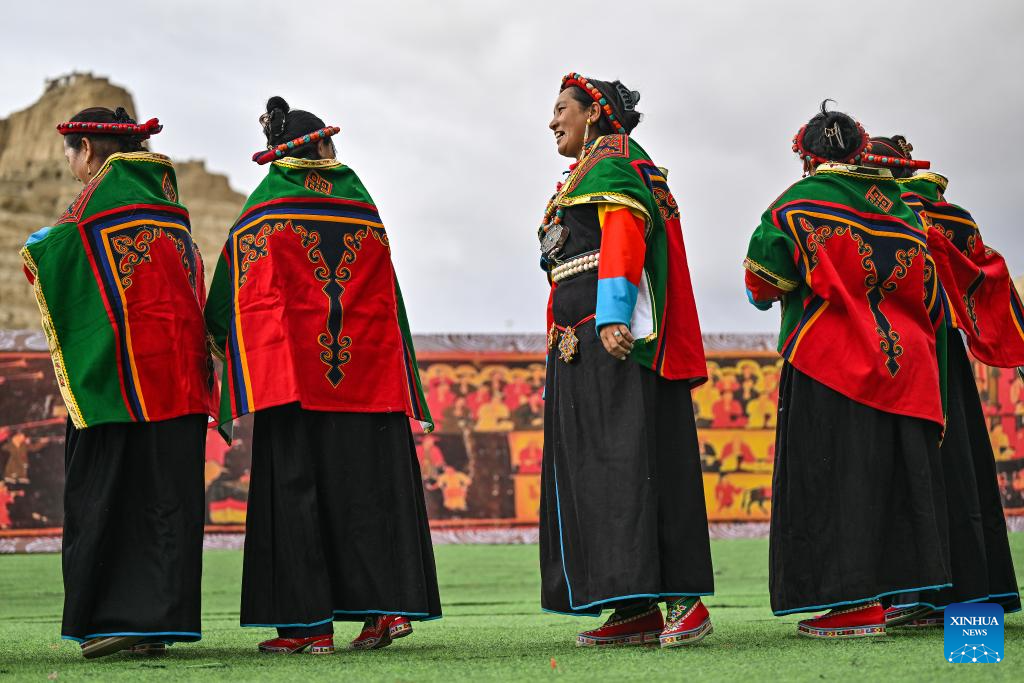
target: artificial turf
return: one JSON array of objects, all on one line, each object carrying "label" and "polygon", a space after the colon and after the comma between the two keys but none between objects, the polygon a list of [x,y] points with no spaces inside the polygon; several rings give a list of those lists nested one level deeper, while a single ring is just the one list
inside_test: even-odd
[{"label": "artificial turf", "polygon": [[[973,666],[947,663],[943,658],[942,630],[895,629],[883,637],[825,643],[796,636],[796,616],[775,619],[769,609],[767,593],[767,540],[714,540],[717,596],[706,599],[716,630],[702,644],[670,650],[636,646],[598,650],[575,647],[575,631],[596,626],[598,619],[565,617],[539,612],[537,546],[439,546],[436,551],[445,619],[415,625],[415,633],[387,648],[369,652],[340,651],[332,656],[269,656],[256,653],[256,643],[271,631],[238,627],[241,552],[213,551],[205,553],[202,642],[174,646],[166,657],[156,659],[120,654],[94,661],[83,660],[76,644],[59,639],[62,592],[59,555],[0,555],[0,676],[37,680],[319,680],[400,681],[515,680],[720,680],[724,681],[883,680],[1024,680],[1024,615],[1010,615],[1005,627],[1006,653],[1003,663]],[[1024,533],[1010,534],[1021,582],[1024,566]],[[359,627],[353,623],[337,623],[336,644],[343,645]]]}]

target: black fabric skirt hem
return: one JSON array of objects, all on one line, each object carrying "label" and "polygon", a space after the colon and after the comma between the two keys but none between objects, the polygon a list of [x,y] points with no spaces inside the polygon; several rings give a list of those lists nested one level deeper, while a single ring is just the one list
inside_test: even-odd
[{"label": "black fabric skirt hem", "polygon": [[912,592],[938,591],[950,587],[954,580],[949,563],[948,517],[938,427],[928,421],[875,410],[834,391],[786,362],[781,376],[769,548],[769,583],[772,612],[777,615],[825,610]]},{"label": "black fabric skirt hem", "polygon": [[590,617],[600,616],[604,610],[615,608],[622,604],[627,604],[634,601],[647,599],[657,601],[680,598],[696,597],[700,598],[714,595],[714,591],[709,592],[676,592],[642,593],[625,596],[609,598],[595,601],[572,611],[565,611],[543,607],[542,612],[567,616]]},{"label": "black fabric skirt hem", "polygon": [[294,404],[255,412],[251,479],[244,554],[240,626],[256,628],[310,628],[335,621],[361,621],[373,614],[400,614],[414,621],[441,617],[441,608],[419,468],[408,418],[402,413],[351,413],[311,411]]},{"label": "black fabric skirt hem", "polygon": [[904,593],[915,592],[936,591],[948,588],[953,584],[947,584],[907,589],[899,589],[888,591],[869,597],[840,601],[819,605],[799,607],[779,611],[773,610],[774,616],[784,616],[799,613],[817,612],[830,609],[855,605],[880,600],[887,597]]},{"label": "black fabric skirt hem", "polygon": [[906,608],[921,605],[929,607],[935,611],[944,611],[950,604],[959,603],[973,603],[990,602],[1002,605],[1006,614],[1013,613],[1021,611],[1020,593],[1006,593],[967,599],[958,599],[953,602],[939,601],[930,602],[917,595],[905,598],[901,595],[896,596],[891,606],[899,608]]},{"label": "black fabric skirt hem", "polygon": [[428,613],[416,613],[387,610],[337,610],[332,617],[310,623],[266,624],[244,623],[239,624],[243,628],[310,628],[334,622],[362,622],[367,616],[383,615],[402,616],[411,621],[430,621],[442,619],[442,614],[432,615]]},{"label": "black fabric skirt hem", "polygon": [[110,633],[99,633],[87,635],[83,637],[62,634],[61,638],[65,640],[70,640],[81,644],[94,638],[125,636],[143,636],[155,642],[163,642],[167,643],[186,642],[188,643],[200,641],[202,637],[201,633],[177,632],[112,632]]}]

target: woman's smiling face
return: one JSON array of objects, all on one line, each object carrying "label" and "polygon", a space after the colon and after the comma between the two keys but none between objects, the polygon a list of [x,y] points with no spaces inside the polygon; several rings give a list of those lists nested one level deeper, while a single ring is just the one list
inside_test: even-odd
[{"label": "woman's smiling face", "polygon": [[586,122],[589,116],[591,123],[591,127],[596,134],[596,129],[594,125],[600,110],[596,102],[588,107],[582,105],[572,96],[571,89],[568,88],[560,92],[555,104],[553,116],[548,127],[554,132],[557,148],[560,155],[567,157],[577,157],[584,144],[584,135],[587,127]]}]

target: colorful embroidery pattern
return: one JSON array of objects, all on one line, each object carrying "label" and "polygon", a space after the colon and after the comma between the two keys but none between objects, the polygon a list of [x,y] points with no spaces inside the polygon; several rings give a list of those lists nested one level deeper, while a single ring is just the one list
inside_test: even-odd
[{"label": "colorful embroidery pattern", "polygon": [[867,192],[865,196],[869,202],[886,213],[890,213],[895,203],[890,199],[876,186],[872,185]]},{"label": "colorful embroidery pattern", "polygon": [[150,253],[150,244],[164,233],[160,228],[145,228],[132,235],[117,235],[110,238],[110,244],[115,254],[121,255],[117,265],[117,271],[120,277],[121,286],[126,290],[133,284],[132,279],[135,269],[140,263],[151,262]]},{"label": "colorful embroidery pattern", "polygon": [[[865,296],[880,339],[879,348],[885,359],[884,364],[891,377],[895,377],[900,369],[899,359],[904,353],[900,335],[880,307],[886,296],[897,291],[899,281],[905,278],[917,257],[924,252],[924,237],[907,225],[887,225],[885,233],[864,223],[864,218],[838,209],[799,203],[782,207],[777,214],[780,225],[791,234],[801,248],[802,255],[800,267],[805,276],[812,273],[818,264],[822,253],[827,252],[830,241],[836,238],[847,237],[856,245],[861,267],[866,273],[864,280]],[[821,309],[807,306],[801,327],[809,327]],[[787,345],[783,352],[790,354],[796,349],[796,343]],[[791,341],[798,343],[798,335],[793,335]]]},{"label": "colorful embroidery pattern", "polygon": [[587,174],[592,169],[603,159],[610,158],[629,158],[629,137],[625,135],[607,135],[600,138],[595,142],[593,147],[571,173],[560,193],[564,196],[570,194]]},{"label": "colorful embroidery pattern", "polygon": [[190,283],[198,280],[198,266],[186,214],[157,207],[144,207],[132,206],[80,224],[98,279],[115,331],[117,352],[122,370],[122,385],[127,407],[134,420],[143,421],[149,418],[136,365],[129,322],[127,293],[133,284],[137,268],[142,264],[151,262],[153,242],[165,236],[174,244]]},{"label": "colorful embroidery pattern", "polygon": [[267,240],[272,234],[291,228],[291,221],[272,223],[263,223],[255,233],[244,233],[238,239],[237,247],[239,259],[237,263],[239,288],[245,285],[249,268],[259,260],[268,255]]},{"label": "colorful embroidery pattern", "polygon": [[647,160],[641,160],[632,163],[634,167],[641,176],[654,197],[656,205],[663,221],[668,221],[681,218],[678,205],[667,184],[666,172]]},{"label": "colorful embroidery pattern", "polygon": [[304,186],[309,190],[327,195],[332,194],[333,188],[333,184],[328,181],[315,171],[312,171],[306,175]]},{"label": "colorful embroidery pattern", "polygon": [[172,202],[177,202],[177,193],[174,184],[171,179],[169,172],[165,172],[163,176],[161,188],[165,197]]},{"label": "colorful embroidery pattern", "polygon": [[[268,208],[252,221],[234,230],[234,262],[239,290],[243,286],[253,265],[269,254],[268,237],[278,233],[295,235],[312,267],[311,276],[322,285],[321,290],[327,301],[327,311],[322,331],[317,335],[317,345],[321,348],[318,359],[328,367],[324,376],[333,387],[338,387],[345,378],[343,367],[352,361],[351,348],[354,339],[344,334],[344,299],[345,285],[352,277],[351,265],[355,263],[365,239],[370,236],[389,250],[388,238],[375,212],[357,207],[341,209],[329,220],[323,220],[317,209],[294,205]],[[233,364],[241,361],[243,342],[237,337],[228,340]],[[235,398],[239,405],[248,405],[251,399],[245,386],[236,385]],[[232,377],[244,379],[244,368],[240,364]]]}]

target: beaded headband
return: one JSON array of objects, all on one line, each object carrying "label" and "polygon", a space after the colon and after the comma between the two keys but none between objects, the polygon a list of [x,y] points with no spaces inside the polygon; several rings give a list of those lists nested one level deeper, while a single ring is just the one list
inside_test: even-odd
[{"label": "beaded headband", "polygon": [[880,155],[873,152],[863,154],[862,162],[878,166],[893,168],[928,169],[932,166],[929,161],[921,160],[914,160],[909,158],[912,146],[901,140],[896,140],[902,150],[897,150],[884,140],[871,140],[870,147],[883,146],[887,147],[900,156]]},{"label": "beaded headband", "polygon": [[931,165],[930,161],[922,160],[915,160],[892,156],[883,156],[865,153],[860,159],[864,163],[879,166],[894,168],[929,169]]},{"label": "beaded headband", "polygon": [[252,160],[258,164],[263,165],[275,160],[285,157],[290,151],[303,146],[320,140],[329,138],[340,132],[340,128],[335,126],[329,126],[270,148],[266,150],[253,153]]},{"label": "beaded headband", "polygon": [[131,123],[121,123],[117,122],[111,123],[69,121],[58,124],[57,129],[61,135],[76,134],[128,135],[141,136],[145,139],[162,131],[163,127],[156,117],[141,124]]},{"label": "beaded headband", "polygon": [[596,86],[592,85],[587,78],[575,72],[571,72],[563,78],[560,91],[574,86],[579,87],[592,97],[594,101],[602,107],[609,122],[618,134],[626,135],[626,130],[617,119],[611,106],[607,99]]},{"label": "beaded headband", "polygon": [[[861,137],[861,141],[857,148],[851,155],[844,159],[835,160],[823,158],[808,151],[804,145],[804,139],[807,129],[807,125],[802,126],[792,141],[792,149],[801,159],[816,164],[835,162],[844,163],[855,163],[859,161],[862,154],[867,147],[870,141],[870,137],[861,124],[856,122],[857,127]],[[839,134],[837,129],[835,134]]]}]

